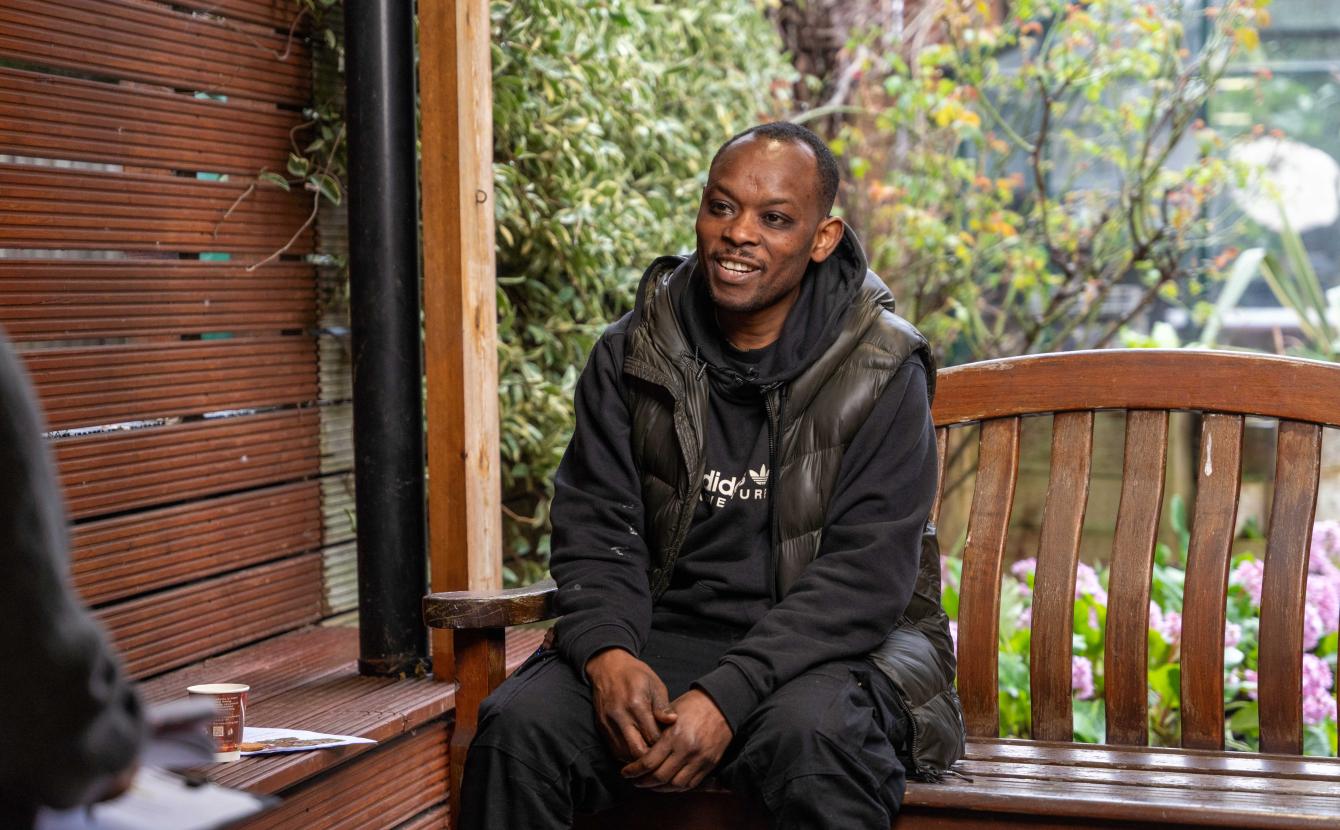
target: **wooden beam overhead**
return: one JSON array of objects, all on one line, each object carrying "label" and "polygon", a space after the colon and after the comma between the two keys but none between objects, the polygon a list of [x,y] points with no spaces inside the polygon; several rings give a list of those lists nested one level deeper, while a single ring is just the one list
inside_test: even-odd
[{"label": "wooden beam overhead", "polygon": [[[419,0],[420,45],[421,181],[429,481],[429,543],[432,591],[501,588],[501,531],[496,333],[496,291],[492,162],[492,104],[489,8],[487,0]],[[448,680],[453,672],[449,631],[434,631],[432,646],[436,676]]]}]

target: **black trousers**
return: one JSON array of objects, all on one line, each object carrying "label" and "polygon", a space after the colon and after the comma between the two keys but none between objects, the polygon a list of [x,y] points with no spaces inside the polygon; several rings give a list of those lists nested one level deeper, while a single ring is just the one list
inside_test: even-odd
[{"label": "black trousers", "polygon": [[[742,724],[714,773],[719,783],[757,804],[778,828],[888,828],[898,810],[905,789],[905,771],[898,757],[904,750],[908,728],[887,678],[867,660],[857,659],[822,664],[777,689]],[[618,774],[622,764],[614,758],[596,724],[590,689],[576,671],[553,650],[541,650],[526,661],[481,707],[479,730],[468,754],[462,790],[461,827],[510,830],[570,827],[574,813],[599,812],[636,790]],[[672,700],[715,664],[726,644],[696,637],[653,631],[642,657],[666,683]]]}]

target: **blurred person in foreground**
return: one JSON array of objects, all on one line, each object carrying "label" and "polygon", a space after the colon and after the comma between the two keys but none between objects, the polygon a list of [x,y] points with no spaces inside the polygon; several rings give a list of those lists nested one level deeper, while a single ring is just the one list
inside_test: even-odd
[{"label": "blurred person in foreground", "polygon": [[560,614],[553,645],[536,653],[486,701],[466,765],[461,821],[464,828],[568,827],[575,813],[606,809],[641,788],[664,792],[690,790],[710,775],[766,812],[775,828],[887,828],[900,807],[907,775],[936,779],[963,753],[963,718],[953,687],[955,664],[947,618],[939,605],[939,551],[928,519],[936,480],[935,436],[929,410],[935,369],[925,338],[893,312],[893,297],[868,266],[858,239],[831,211],[838,185],[837,163],[821,139],[801,126],[768,123],[726,141],[712,161],[696,221],[697,251],[654,261],[642,279],[633,311],[605,330],[577,383],[575,431],[556,476],[551,563]]},{"label": "blurred person in foreground", "polygon": [[0,828],[31,828],[38,807],[66,808],[112,798],[128,788],[146,732],[142,706],[101,631],[73,591],[68,581],[68,538],[63,503],[32,390],[14,350],[0,332],[0,667]]}]

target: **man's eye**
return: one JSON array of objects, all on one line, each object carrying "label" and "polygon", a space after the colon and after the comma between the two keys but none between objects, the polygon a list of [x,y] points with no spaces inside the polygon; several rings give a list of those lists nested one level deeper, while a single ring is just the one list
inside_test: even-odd
[{"label": "man's eye", "polygon": [[730,206],[726,203],[719,201],[713,201],[709,203],[709,209],[715,214],[723,214],[729,212]]},{"label": "man's eye", "polygon": [[768,213],[764,215],[764,220],[770,224],[779,226],[787,224],[789,222],[789,218],[784,215],[776,213]]}]

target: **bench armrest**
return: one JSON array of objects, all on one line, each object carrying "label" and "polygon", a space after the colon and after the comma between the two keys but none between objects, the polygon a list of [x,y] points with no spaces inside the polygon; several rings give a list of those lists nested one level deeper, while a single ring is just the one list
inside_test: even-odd
[{"label": "bench armrest", "polygon": [[423,598],[422,605],[424,622],[431,628],[464,629],[500,628],[549,620],[557,616],[553,608],[557,585],[551,578],[533,585],[519,588],[491,591],[464,591],[431,593]]}]

